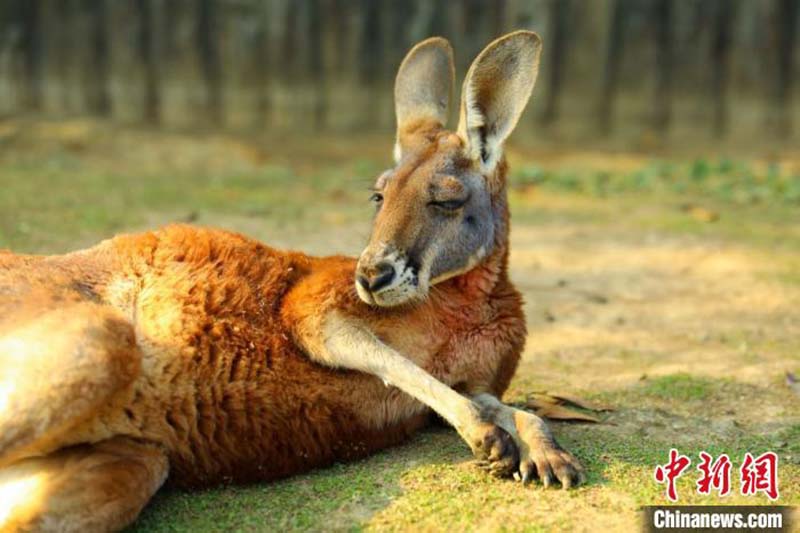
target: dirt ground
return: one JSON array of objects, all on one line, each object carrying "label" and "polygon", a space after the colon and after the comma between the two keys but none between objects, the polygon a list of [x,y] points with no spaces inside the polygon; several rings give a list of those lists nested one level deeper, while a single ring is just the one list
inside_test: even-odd
[{"label": "dirt ground", "polygon": [[[679,482],[680,503],[767,505],[765,495],[700,496],[696,492],[698,452],[727,453],[734,463],[733,488],[738,493],[738,470],[744,453],[778,452],[780,504],[800,505],[800,394],[786,383],[786,372],[800,373],[800,204],[774,202],[736,203],[710,195],[637,189],[598,194],[512,181],[512,278],[524,295],[530,334],[520,367],[505,400],[520,403],[533,391],[564,392],[608,405],[615,410],[600,415],[601,424],[554,423],[555,435],[585,463],[589,473],[587,485],[569,493],[490,479],[471,464],[468,450],[449,429],[432,428],[406,444],[356,464],[341,465],[270,485],[222,488],[198,493],[166,492],[158,496],[133,529],[137,531],[308,530],[495,530],[630,531],[639,524],[640,506],[666,503],[664,488],[653,479],[655,466],[666,462],[671,447],[692,458],[692,468]],[[270,243],[317,253],[358,253],[368,231],[367,185],[388,158],[388,141],[278,149],[259,140],[121,130],[100,124],[78,122],[63,124],[0,123],[0,247],[39,252],[65,251],[110,235],[179,220],[234,229]],[[634,172],[650,164],[652,157],[640,154],[534,153],[515,148],[510,163],[520,169],[534,163],[553,173],[565,168],[614,173]],[[797,158],[777,156],[783,172],[800,180]],[[753,158],[754,173],[769,165]]]}]

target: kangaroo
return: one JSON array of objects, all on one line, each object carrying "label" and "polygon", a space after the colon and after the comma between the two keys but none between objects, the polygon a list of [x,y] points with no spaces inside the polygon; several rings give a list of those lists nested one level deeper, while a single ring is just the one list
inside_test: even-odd
[{"label": "kangaroo", "polygon": [[274,249],[232,232],[179,225],[137,235],[120,235],[89,249],[54,257],[0,253],[0,530],[89,531],[118,530],[131,523],[166,480],[179,487],[274,480],[338,461],[351,460],[402,441],[426,424],[433,411],[455,428],[485,469],[495,475],[572,487],[583,479],[580,462],[557,444],[544,422],[534,414],[506,406],[499,400],[515,372],[526,336],[521,297],[508,278],[509,219],[503,146],[526,105],[537,76],[541,45],[537,34],[521,30],[494,41],[475,59],[464,81],[458,130],[445,130],[454,76],[453,52],[447,40],[433,37],[414,46],[400,66],[395,86],[397,129],[393,168],[378,177],[372,198],[376,210],[369,242],[360,257],[316,257]]}]

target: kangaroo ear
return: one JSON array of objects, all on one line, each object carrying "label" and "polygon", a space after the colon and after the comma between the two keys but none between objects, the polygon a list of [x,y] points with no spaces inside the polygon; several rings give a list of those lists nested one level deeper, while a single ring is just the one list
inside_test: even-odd
[{"label": "kangaroo ear", "polygon": [[397,122],[397,143],[395,149],[395,159],[399,161],[402,155],[403,145],[403,134],[423,124],[445,126],[448,116],[448,108],[455,77],[452,47],[447,40],[439,37],[433,37],[419,43],[410,50],[401,64],[396,77],[394,93]]},{"label": "kangaroo ear", "polygon": [[528,101],[537,77],[541,48],[541,39],[536,33],[528,31],[518,31],[502,37],[489,44],[477,57],[468,71],[463,86],[458,133],[466,143],[468,154],[480,167],[485,174],[491,175],[502,158],[503,143],[515,127]]}]

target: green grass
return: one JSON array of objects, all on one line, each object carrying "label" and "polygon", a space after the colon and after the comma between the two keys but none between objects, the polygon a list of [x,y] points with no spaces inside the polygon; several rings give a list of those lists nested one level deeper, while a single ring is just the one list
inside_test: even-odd
[{"label": "green grass", "polygon": [[[717,160],[700,159],[689,161],[652,160],[641,168],[631,171],[605,171],[564,168],[545,169],[534,164],[512,170],[510,178],[513,190],[524,191],[529,188],[559,194],[568,194],[601,201],[589,209],[584,206],[566,210],[572,220],[599,223],[617,222],[637,226],[642,232],[651,231],[744,243],[764,249],[800,250],[800,226],[794,223],[800,210],[800,175],[786,165],[752,165],[747,162],[722,158]],[[541,213],[524,212],[518,217],[533,223],[544,218]],[[698,208],[714,216],[713,222],[694,215],[692,211]],[[796,268],[786,274],[791,278],[798,272]]]},{"label": "green grass", "polygon": [[683,162],[664,160],[654,160],[638,169],[626,172],[606,171],[547,170],[535,165],[523,166],[511,174],[514,182],[520,185],[537,185],[548,189],[566,191],[603,197],[621,193],[673,194],[717,199],[738,205],[781,203],[800,207],[800,175],[776,162],[769,164],[765,169],[757,169],[745,161],[721,158],[716,160],[700,159]]},{"label": "green grass", "polygon": [[657,378],[649,381],[646,385],[643,386],[641,392],[646,395],[661,399],[673,399],[679,401],[695,401],[707,399],[713,394],[713,382],[709,379],[694,377],[687,374],[677,374]]},{"label": "green grass", "polygon": [[307,175],[299,174],[286,167],[268,166],[244,172],[136,173],[134,169],[123,169],[117,172],[100,172],[82,168],[78,162],[52,165],[44,169],[32,164],[7,165],[2,168],[0,204],[0,247],[34,251],[47,251],[63,248],[60,243],[91,239],[131,228],[143,227],[154,217],[161,223],[168,221],[194,221],[200,223],[231,215],[264,220],[280,229],[290,222],[296,230],[309,230],[319,226],[323,217],[337,215],[342,221],[355,220],[354,212],[360,212],[355,200],[365,195],[369,179],[343,175],[347,168]]},{"label": "green grass", "polygon": [[[167,491],[159,495],[132,531],[237,531],[390,529],[480,529],[539,530],[554,517],[547,515],[563,504],[577,512],[588,512],[584,505],[602,502],[606,507],[591,513],[635,512],[637,506],[664,502],[663,487],[652,482],[654,466],[666,462],[668,450],[676,441],[668,437],[647,440],[616,434],[613,428],[596,426],[572,426],[556,424],[556,432],[562,444],[580,457],[588,470],[588,485],[569,493],[489,478],[470,462],[467,449],[451,431],[441,429],[427,430],[407,444],[357,463],[337,466],[269,485],[221,488],[199,493]],[[697,464],[699,452],[728,453],[737,468],[743,454],[775,450],[784,456],[797,453],[798,425],[770,435],[709,441],[699,437],[678,447]],[[781,488],[785,504],[800,504],[800,457],[781,465]],[[695,473],[691,470],[678,482],[681,501],[688,504],[719,504],[714,496],[698,496],[694,490]],[[586,516],[558,514],[558,529],[567,530],[579,526]],[[767,498],[731,496],[724,503],[765,504]],[[619,502],[606,501],[606,495],[619,493],[630,499]]]},{"label": "green grass", "polygon": [[151,509],[134,529],[138,531],[181,531],[214,530],[220,522],[226,524],[226,530],[318,529],[335,525],[345,529],[352,521],[367,517],[384,508],[402,492],[401,479],[411,469],[433,468],[459,460],[463,455],[460,443],[447,431],[428,431],[416,438],[412,446],[406,446],[380,453],[362,462],[338,465],[272,484],[220,488],[198,493],[167,491],[160,495]]}]

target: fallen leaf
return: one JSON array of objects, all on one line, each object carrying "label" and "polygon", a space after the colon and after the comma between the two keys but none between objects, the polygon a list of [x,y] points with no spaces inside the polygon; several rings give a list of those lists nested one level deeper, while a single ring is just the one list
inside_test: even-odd
[{"label": "fallen leaf", "polygon": [[539,416],[553,420],[599,423],[599,418],[587,411],[601,412],[614,410],[609,406],[598,405],[571,395],[560,393],[535,392],[528,395],[521,407],[531,410]]},{"label": "fallen leaf", "polygon": [[562,401],[563,403],[570,404],[577,407],[588,410],[602,412],[614,411],[614,408],[608,405],[591,402],[587,400],[563,393],[557,392],[548,392],[547,394],[552,397]]},{"label": "fallen leaf", "polygon": [[538,402],[535,400],[530,400],[526,402],[526,407],[530,409],[536,414],[541,417],[553,420],[574,421],[597,423],[601,422],[598,418],[589,414],[573,409],[561,405],[544,402]]}]

